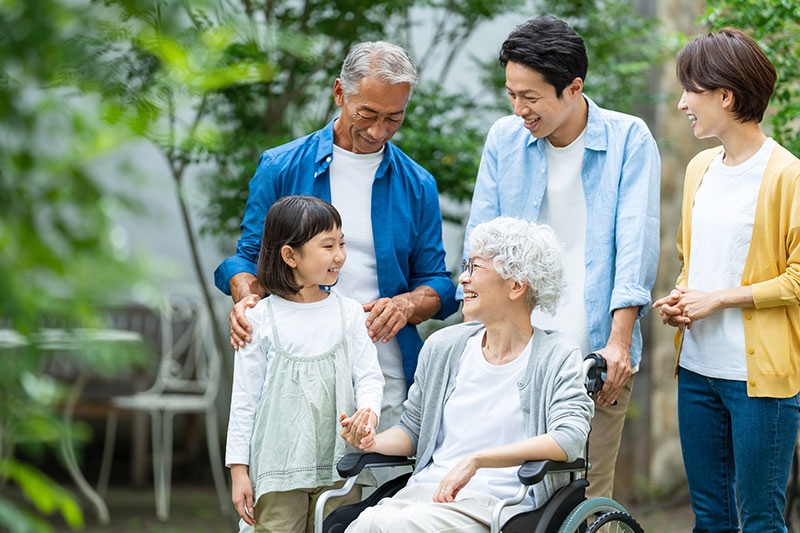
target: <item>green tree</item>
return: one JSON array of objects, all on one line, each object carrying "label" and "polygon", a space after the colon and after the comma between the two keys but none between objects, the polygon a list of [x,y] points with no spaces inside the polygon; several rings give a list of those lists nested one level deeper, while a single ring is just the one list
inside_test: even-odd
[{"label": "green tree", "polygon": [[[37,348],[36,330],[47,320],[71,326],[97,326],[102,324],[96,308],[117,298],[123,286],[142,278],[140,268],[114,237],[112,216],[132,200],[105,190],[89,167],[119,142],[122,133],[104,124],[92,104],[64,85],[65,66],[88,53],[81,31],[100,22],[93,11],[45,0],[21,1],[0,2],[0,159],[0,295],[0,325],[17,333],[3,337],[0,360],[0,482],[12,481],[22,492],[32,507],[20,506],[0,495],[0,529],[15,531],[52,531],[52,527],[39,516],[59,512],[71,527],[81,527],[84,518],[73,496],[27,462],[34,452],[56,448],[66,430],[55,408],[64,398],[65,388],[40,372],[46,355]],[[73,365],[111,374],[138,359],[141,354],[114,354],[87,346],[86,350],[69,352]],[[85,439],[88,433],[79,427],[72,434]]]},{"label": "green tree", "polygon": [[766,121],[772,128],[773,137],[794,154],[800,155],[800,124],[797,119],[800,115],[800,4],[794,0],[709,0],[702,22],[708,25],[712,31],[726,27],[733,27],[743,30],[756,40],[777,70],[778,79],[771,103],[772,111],[767,113]]},{"label": "green tree", "polygon": [[[26,461],[51,448],[57,454],[59,439],[89,439],[86,427],[61,423],[57,407],[66,400],[67,387],[40,372],[47,354],[40,350],[38,328],[52,322],[69,327],[96,327],[105,324],[99,309],[128,295],[137,280],[146,280],[145,272],[115,230],[114,216],[125,209],[145,210],[134,198],[120,193],[116,181],[137,179],[131,161],[119,163],[111,176],[98,176],[93,166],[128,141],[145,138],[158,146],[168,163],[200,281],[204,278],[194,242],[194,231],[182,189],[186,168],[214,148],[220,136],[206,114],[207,95],[236,83],[265,81],[275,72],[267,61],[237,58],[230,50],[243,45],[235,14],[215,2],[1,0],[0,9],[0,193],[3,202],[0,223],[0,324],[6,331],[0,361],[0,483],[9,480],[16,484],[33,507],[19,506],[0,495],[0,528],[15,531],[52,531],[42,516],[58,511],[72,527],[81,527],[84,518],[73,496]],[[99,343],[63,353],[76,367],[112,375],[142,360],[143,351],[119,352]],[[208,298],[209,287],[200,283]]]}]

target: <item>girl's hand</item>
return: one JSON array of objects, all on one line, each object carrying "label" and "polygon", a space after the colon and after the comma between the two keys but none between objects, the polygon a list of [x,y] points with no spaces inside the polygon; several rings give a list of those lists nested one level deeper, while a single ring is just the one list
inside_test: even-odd
[{"label": "girl's hand", "polygon": [[460,491],[477,472],[476,458],[471,454],[464,458],[449,472],[444,477],[440,482],[434,495],[433,501],[439,503],[453,502]]},{"label": "girl's hand", "polygon": [[253,489],[251,481],[248,474],[248,465],[239,464],[231,465],[232,493],[232,500],[240,517],[249,525],[252,526],[258,522],[254,519],[253,500]]},{"label": "girl's hand", "polygon": [[340,414],[340,420],[342,427],[341,437],[345,439],[351,445],[364,451],[368,451],[375,446],[375,430],[377,423],[377,415],[368,408],[363,408],[357,410],[351,417],[344,413]]}]

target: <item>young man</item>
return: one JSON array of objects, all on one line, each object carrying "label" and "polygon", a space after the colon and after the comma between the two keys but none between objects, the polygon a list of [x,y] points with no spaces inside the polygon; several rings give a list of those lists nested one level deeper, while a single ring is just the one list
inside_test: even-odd
[{"label": "young man", "polygon": [[[567,299],[552,316],[536,311],[531,316],[534,326],[566,332],[584,353],[600,352],[608,362],[607,380],[598,398],[590,439],[589,495],[612,497],[615,462],[634,379],[641,357],[642,341],[638,320],[649,309],[659,254],[659,208],[660,160],[654,139],[642,119],[600,108],[582,92],[588,61],[583,40],[564,22],[552,17],[538,17],[516,28],[503,43],[499,59],[506,72],[506,86],[514,114],[497,120],[489,132],[483,152],[466,233],[480,223],[498,216],[519,217],[551,225],[562,244],[566,263]],[[464,258],[470,251],[466,239]]]}]

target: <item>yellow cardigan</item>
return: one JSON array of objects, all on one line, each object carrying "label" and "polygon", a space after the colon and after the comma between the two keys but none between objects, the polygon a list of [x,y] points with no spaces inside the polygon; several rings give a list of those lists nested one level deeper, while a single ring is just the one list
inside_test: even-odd
[{"label": "yellow cardigan", "polygon": [[[746,349],[748,397],[792,397],[800,390],[800,160],[778,144],[772,151],[759,190],[751,241],[741,280],[742,286],[752,285],[755,308],[742,308]],[[687,166],[683,195],[681,223],[678,231],[677,247],[682,264],[677,286],[687,287],[691,239],[692,211],[695,195],[713,158],[722,151],[722,146],[700,152]],[[678,355],[675,368],[677,374],[683,335],[679,330],[674,341]]]}]

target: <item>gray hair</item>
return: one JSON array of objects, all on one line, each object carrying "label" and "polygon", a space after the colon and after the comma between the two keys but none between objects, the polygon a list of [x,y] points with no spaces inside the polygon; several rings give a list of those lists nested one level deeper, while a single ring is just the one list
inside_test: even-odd
[{"label": "gray hair", "polygon": [[555,235],[549,226],[510,217],[500,217],[477,225],[472,231],[469,238],[469,245],[474,254],[493,260],[494,267],[503,279],[512,279],[519,283],[526,283],[528,287],[526,301],[531,309],[538,308],[553,315],[556,310],[565,287],[564,270],[561,248]]},{"label": "gray hair", "polygon": [[409,83],[409,98],[417,84],[418,80],[416,68],[408,53],[402,47],[383,41],[369,41],[357,44],[349,52],[343,63],[340,75],[342,89],[346,98],[358,92],[358,85],[361,79],[368,76],[374,76],[390,84]]}]

